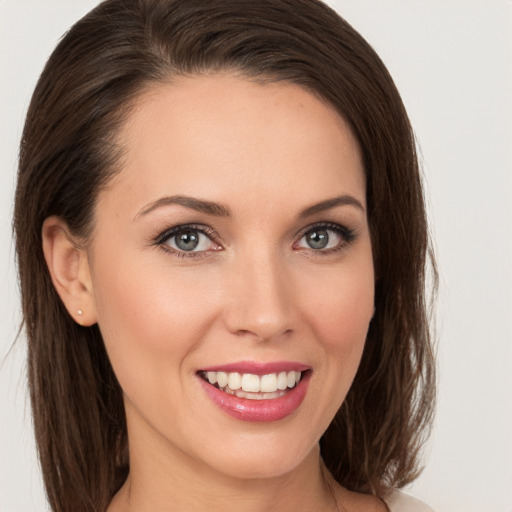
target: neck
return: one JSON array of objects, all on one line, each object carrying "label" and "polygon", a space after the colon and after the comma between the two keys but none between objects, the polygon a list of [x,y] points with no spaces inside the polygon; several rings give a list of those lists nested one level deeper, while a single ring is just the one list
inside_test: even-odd
[{"label": "neck", "polygon": [[159,454],[153,458],[144,454],[139,463],[136,454],[131,455],[131,473],[109,508],[107,512],[147,512],[157,510],[163,512],[179,510],[196,511],[208,510],[212,512],[231,510],[239,512],[281,511],[285,510],[304,511],[317,510],[336,511],[336,504],[323,472],[319,450],[316,445],[299,466],[287,474],[266,478],[247,479],[219,473],[192,460],[186,465],[183,460],[166,460]]}]

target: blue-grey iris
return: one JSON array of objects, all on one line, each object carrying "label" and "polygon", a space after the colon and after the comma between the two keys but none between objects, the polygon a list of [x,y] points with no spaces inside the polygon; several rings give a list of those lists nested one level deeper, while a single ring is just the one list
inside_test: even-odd
[{"label": "blue-grey iris", "polygon": [[175,242],[177,247],[181,250],[185,251],[189,251],[193,250],[198,246],[199,242],[199,235],[197,231],[189,230],[181,232],[175,236]]},{"label": "blue-grey iris", "polygon": [[311,248],[316,249],[322,249],[326,247],[329,241],[328,230],[324,229],[318,229],[308,232],[306,235],[306,239],[307,243]]}]

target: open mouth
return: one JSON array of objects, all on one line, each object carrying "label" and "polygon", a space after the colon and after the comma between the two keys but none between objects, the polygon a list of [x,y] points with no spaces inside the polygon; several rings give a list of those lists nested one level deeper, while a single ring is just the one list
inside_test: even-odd
[{"label": "open mouth", "polygon": [[307,371],[284,371],[262,375],[247,373],[215,371],[203,371],[199,372],[199,376],[205,381],[216,388],[230,395],[252,400],[266,400],[278,398],[284,396],[299,383]]}]

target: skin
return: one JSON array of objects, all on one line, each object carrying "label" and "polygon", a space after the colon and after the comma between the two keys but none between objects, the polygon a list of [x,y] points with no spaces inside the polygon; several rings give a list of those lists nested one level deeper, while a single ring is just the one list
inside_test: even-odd
[{"label": "skin", "polygon": [[[109,511],[227,510],[258,511],[337,510],[321,464],[318,442],[346,395],[357,370],[373,312],[374,278],[371,244],[366,214],[366,186],[359,147],[348,126],[332,108],[298,86],[282,82],[262,85],[231,74],[180,78],[171,84],[154,85],[140,96],[117,140],[125,148],[120,171],[98,198],[92,237],[79,249],[60,218],[48,218],[43,229],[44,249],[54,283],[71,315],[83,325],[99,324],[113,368],[123,389],[128,427],[131,471],[128,479],[111,504]],[[237,420],[219,409],[204,393],[197,374],[202,367],[245,361],[298,361],[313,368],[305,400],[293,414],[275,422],[254,423]],[[172,227],[190,224],[209,227],[196,253],[179,252],[172,237],[163,243],[160,235]],[[376,498],[352,493],[331,481],[337,501],[349,512],[386,510]],[[231,214],[219,216],[179,204],[154,203],[162,198],[179,195],[221,204]],[[329,227],[330,250],[310,248],[304,233],[319,222],[345,227],[342,236]],[[301,216],[308,207],[342,195],[350,201]]]}]

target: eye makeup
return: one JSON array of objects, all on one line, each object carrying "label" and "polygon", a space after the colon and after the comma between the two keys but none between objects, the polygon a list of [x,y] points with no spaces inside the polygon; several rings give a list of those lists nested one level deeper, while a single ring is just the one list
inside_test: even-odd
[{"label": "eye makeup", "polygon": [[206,225],[194,224],[181,224],[167,229],[157,236],[152,245],[159,246],[165,251],[179,258],[199,258],[207,256],[208,253],[221,251],[224,248],[218,243],[219,237],[215,230]]},{"label": "eye makeup", "polygon": [[[224,249],[219,241],[220,237],[217,232],[208,226],[200,224],[179,224],[163,231],[153,240],[152,245],[161,247],[165,252],[180,258],[201,258],[206,257],[213,252],[218,252]],[[301,230],[291,246],[294,251],[308,252],[314,256],[323,256],[337,252],[346,248],[355,241],[357,235],[354,230],[340,224],[329,222],[317,222]]]},{"label": "eye makeup", "polygon": [[[329,222],[319,222],[307,227],[302,230],[300,237],[292,246],[295,250],[303,250],[310,251],[319,256],[333,253],[345,248],[355,241],[356,237],[356,231],[340,224]],[[300,244],[303,240],[307,246]]]}]

